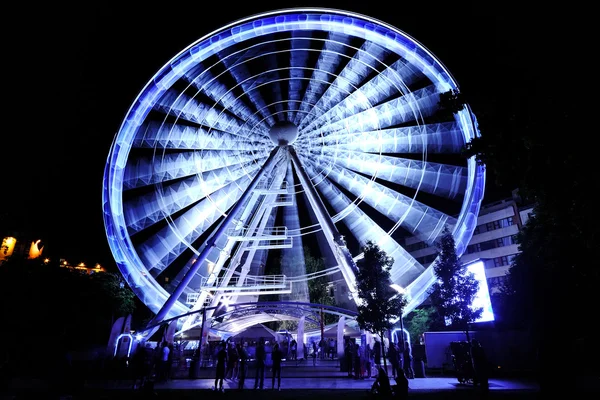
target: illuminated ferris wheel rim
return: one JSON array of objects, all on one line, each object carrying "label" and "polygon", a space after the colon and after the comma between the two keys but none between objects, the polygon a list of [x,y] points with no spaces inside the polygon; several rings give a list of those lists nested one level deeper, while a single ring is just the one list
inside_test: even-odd
[{"label": "illuminated ferris wheel rim", "polygon": [[[105,213],[105,219],[110,226],[106,232],[119,243],[118,248],[111,247],[121,263],[137,266],[143,276],[146,276],[144,265],[139,258],[127,233],[123,207],[121,182],[135,134],[160,96],[164,92],[191,67],[213,55],[222,49],[253,37],[259,37],[282,31],[311,30],[341,33],[372,41],[383,46],[404,57],[412,63],[420,66],[422,72],[430,77],[431,81],[442,86],[440,92],[458,88],[449,72],[437,58],[413,38],[389,24],[361,14],[334,9],[322,8],[295,8],[271,11],[248,17],[229,24],[204,36],[184,49],[161,68],[141,91],[129,110],[121,126],[110,153],[106,176],[108,177],[103,195],[108,209]],[[474,187],[476,175],[482,175],[481,168],[471,158],[468,162],[469,177],[459,221],[456,227],[463,230],[455,233],[460,237],[468,232],[463,226],[464,218],[478,209],[480,199],[474,199],[480,195]],[[473,116],[468,109],[459,116],[465,143],[477,135]],[[155,289],[159,291],[165,290],[154,282]]]},{"label": "illuminated ferris wheel rim", "polygon": [[[257,14],[240,19],[211,32],[189,45],[164,65],[144,87],[132,105],[119,131],[119,135],[134,135],[139,125],[129,123],[132,121],[142,122],[153,103],[137,103],[144,94],[151,94],[150,98],[156,98],[160,92],[169,88],[172,82],[183,74],[186,69],[181,65],[193,65],[212,55],[223,47],[222,42],[229,40],[229,45],[237,42],[239,37],[253,33],[257,36],[267,35],[275,32],[296,30],[296,24],[303,25],[298,29],[307,30],[312,29],[337,32],[335,28],[339,28],[341,32],[366,39],[373,39],[370,35],[375,35],[401,55],[411,54],[416,57],[407,57],[410,61],[421,63],[424,73],[430,72],[434,77],[432,81],[446,85],[441,91],[449,90],[458,88],[450,72],[427,48],[411,36],[395,27],[380,20],[358,13],[331,8],[287,8]],[[466,144],[477,135],[471,113],[462,116],[463,127],[474,126],[469,129],[463,129]],[[426,58],[420,58],[416,51],[412,51],[402,46],[415,44],[419,50],[423,52]],[[127,157],[129,148],[121,148],[119,154]],[[310,19],[310,13],[314,13],[319,19]],[[298,17],[287,21],[286,16]],[[142,105],[142,115],[137,112]],[[266,18],[276,16],[273,20],[266,20]],[[402,45],[397,40],[404,40]],[[248,26],[252,21],[252,29]],[[257,33],[256,28],[263,31]],[[224,216],[227,211],[222,210]],[[126,144],[134,141],[125,141]]]}]

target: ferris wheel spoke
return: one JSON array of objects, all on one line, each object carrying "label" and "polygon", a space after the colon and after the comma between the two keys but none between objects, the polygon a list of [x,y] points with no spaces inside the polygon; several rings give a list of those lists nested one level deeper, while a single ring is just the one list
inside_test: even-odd
[{"label": "ferris wheel spoke", "polygon": [[[331,163],[326,165],[327,171],[327,179],[334,182],[356,196],[357,200],[363,201],[396,224],[414,235],[431,244],[438,236],[445,224],[453,225],[456,223],[455,219],[441,212],[414,199],[404,195],[342,167]],[[324,169],[315,162],[308,161],[307,165],[311,167],[316,176],[322,175]]]},{"label": "ferris wheel spoke", "polygon": [[180,216],[172,220],[157,233],[143,243],[139,245],[142,260],[149,270],[156,269],[161,271],[166,267],[185,250],[190,248],[192,244],[228,210],[236,203],[250,183],[250,179],[246,175],[237,182],[232,183],[217,191],[208,199],[204,199]]},{"label": "ferris wheel spoke", "polygon": [[405,60],[401,59],[395,62],[354,91],[326,112],[308,124],[302,127],[303,131],[310,132],[328,123],[329,120],[342,120],[358,112],[364,111],[374,106],[404,93],[408,93],[411,85],[418,80],[419,75],[416,72]]},{"label": "ferris wheel spoke", "polygon": [[302,99],[302,95],[308,82],[305,78],[305,68],[308,62],[309,56],[309,52],[304,50],[310,48],[310,43],[313,37],[311,31],[292,31],[291,48],[289,59],[289,63],[290,67],[289,72],[290,77],[288,91],[288,121],[295,121],[298,109]]},{"label": "ferris wheel spoke", "polygon": [[[352,233],[354,237],[359,238],[364,242],[371,240],[379,245],[386,253],[394,258],[394,263],[391,269],[390,274],[393,282],[397,283],[404,287],[409,284],[424,271],[424,267],[413,257],[369,216],[363,211],[348,197],[333,185],[329,179],[323,179],[316,187],[319,192],[339,215],[344,214],[343,218],[336,223],[343,222]],[[318,173],[314,169],[312,173]]]},{"label": "ferris wheel spoke", "polygon": [[262,141],[261,135],[256,131],[252,131],[249,126],[235,116],[222,110],[218,110],[187,95],[170,91],[156,103],[155,108],[163,112],[168,115],[201,125],[208,128],[227,132],[239,136],[241,139]]},{"label": "ferris wheel spoke", "polygon": [[465,140],[461,133],[461,127],[455,122],[447,122],[386,129],[361,131],[349,134],[343,131],[338,132],[319,139],[319,144],[323,147],[331,148],[333,150],[338,149],[374,153],[421,154],[460,154],[465,145]]},{"label": "ferris wheel spoke", "polygon": [[[382,69],[382,62],[390,53],[390,51],[370,41],[366,41],[356,52],[318,101],[317,104],[322,109],[329,110],[340,103],[347,96],[357,92],[366,79]],[[313,122],[323,114],[317,112],[309,115],[300,123],[299,128],[301,130],[305,129],[310,130]],[[339,86],[342,89],[335,91],[331,89]]]},{"label": "ferris wheel spoke", "polygon": [[216,76],[208,70],[203,69],[202,65],[198,65],[188,74],[184,75],[192,85],[222,107],[223,109],[239,118],[254,129],[260,131],[264,134],[268,134],[268,126],[262,122],[246,104],[234,95],[233,90],[218,80],[220,76]]},{"label": "ferris wheel spoke", "polygon": [[274,125],[275,121],[268,111],[265,106],[265,101],[259,91],[255,91],[251,90],[252,85],[251,78],[252,76],[246,64],[246,62],[259,53],[259,49],[266,50],[263,46],[253,48],[245,53],[243,56],[236,60],[235,58],[229,57],[222,57],[221,61],[225,66],[228,72],[239,86],[252,104],[259,110],[265,110],[261,112],[262,120],[264,120],[268,126]]},{"label": "ferris wheel spoke", "polygon": [[268,148],[272,146],[272,142],[267,138],[258,138],[258,141],[245,138],[226,132],[215,129],[207,129],[202,127],[153,121],[149,121],[136,137],[133,143],[133,148],[145,148],[156,149],[161,152],[167,149],[190,150],[226,150],[255,151]]},{"label": "ferris wheel spoke", "polygon": [[127,226],[131,235],[149,227],[163,220],[165,216],[169,217],[185,209],[204,198],[211,196],[221,189],[239,180],[245,176],[255,174],[258,170],[258,166],[253,161],[231,167],[216,169],[186,178],[186,179],[169,184],[145,194],[126,201],[124,207],[126,215]]},{"label": "ferris wheel spoke", "polygon": [[298,113],[294,122],[298,126],[300,126],[302,119],[310,113],[309,104],[316,104],[328,86],[333,81],[337,67],[341,63],[344,58],[341,54],[345,54],[345,49],[349,41],[349,37],[338,33],[329,33],[328,38],[324,43],[315,66],[312,76],[308,84]]},{"label": "ferris wheel spoke", "polygon": [[262,162],[269,156],[252,155],[246,151],[221,151],[207,150],[176,153],[160,154],[154,157],[142,157],[128,160],[123,182],[126,189],[143,187],[149,185],[162,183],[191,176],[196,174],[227,167],[244,166],[250,162]]},{"label": "ferris wheel spoke", "polygon": [[467,184],[468,172],[467,167],[430,162],[426,162],[404,158],[372,153],[346,150],[327,147],[320,152],[315,152],[311,158],[317,158],[353,171],[379,179],[449,199],[454,199],[463,194]]},{"label": "ferris wheel spoke", "polygon": [[286,72],[285,69],[279,66],[276,58],[277,54],[274,52],[269,52],[264,55],[265,69],[273,71],[273,75],[270,80],[270,84],[266,88],[271,96],[275,111],[273,115],[275,119],[279,121],[279,122],[284,121],[284,114],[282,90],[281,81],[283,76],[282,74]]},{"label": "ferris wheel spoke", "polygon": [[430,86],[404,95],[360,112],[357,112],[343,119],[333,121],[303,136],[304,141],[311,140],[340,132],[345,132],[350,134],[367,130],[382,129],[402,124],[415,122],[424,117],[429,116],[434,114],[438,107],[439,95],[435,87]]}]

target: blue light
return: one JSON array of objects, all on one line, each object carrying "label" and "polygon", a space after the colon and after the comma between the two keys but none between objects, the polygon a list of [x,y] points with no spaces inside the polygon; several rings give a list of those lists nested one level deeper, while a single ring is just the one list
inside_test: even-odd
[{"label": "blue light", "polygon": [[[342,222],[351,227],[352,235],[358,239],[375,238],[395,260],[392,276],[395,282],[406,288],[410,302],[407,312],[421,303],[435,278],[430,270],[426,270],[368,215],[353,207],[359,198],[393,221],[397,225],[433,242],[444,224],[453,225],[457,252],[461,256],[472,235],[483,194],[484,169],[472,159],[464,166],[452,166],[378,155],[374,153],[458,153],[462,145],[477,135],[475,119],[468,108],[451,121],[441,124],[407,126],[416,108],[420,117],[435,111],[439,92],[459,88],[447,70],[423,45],[396,28],[366,16],[337,10],[309,8],[272,11],[240,20],[208,34],[177,54],[151,78],[130,107],[112,146],[104,172],[103,209],[108,242],[120,271],[137,296],[155,313],[171,294],[153,278],[187,252],[239,198],[268,155],[268,127],[286,111],[290,122],[294,117],[302,133],[296,145],[312,177],[321,181],[318,189],[337,214],[334,223]],[[276,32],[289,32],[301,38],[291,42],[289,77],[278,79],[280,72],[272,59],[266,58],[269,68],[252,78],[240,58],[260,56],[261,45],[273,39],[269,35]],[[455,218],[362,177],[359,173],[371,176],[383,175],[410,188],[453,200],[463,196],[461,214]],[[264,83],[289,84],[288,99],[276,99],[277,113],[270,114],[258,89]],[[204,63],[217,57],[254,107],[248,107]],[[324,33],[325,40],[312,78],[305,78],[305,70],[314,69],[305,50],[312,30]],[[364,44],[333,83],[323,80],[334,75],[343,58],[337,47],[348,46],[352,38],[364,39]],[[229,111],[225,113],[189,95],[193,90],[178,92],[176,82],[188,84]],[[165,150],[161,147],[182,150],[148,160],[130,155],[133,148]],[[166,221],[160,231],[143,242],[133,242],[131,236]],[[151,187],[146,195],[124,201],[126,190]],[[172,317],[190,311],[186,302],[178,301],[168,316]],[[161,113],[178,119],[170,125],[148,116]],[[263,40],[255,54],[242,43],[250,39]],[[384,68],[381,61],[394,52],[400,60]],[[429,86],[411,91],[410,86],[421,79],[429,82]],[[186,119],[191,123],[210,127],[192,131],[189,126],[178,122]],[[200,276],[208,275],[202,268],[191,290],[198,290]],[[333,180],[356,198],[347,197],[333,184]],[[226,50],[231,47],[241,53],[228,58]],[[378,71],[376,77],[367,79],[374,70]],[[280,110],[284,101],[290,110]],[[329,92],[320,91],[330,83]]]},{"label": "blue light", "polygon": [[467,266],[468,271],[474,274],[475,278],[479,283],[479,289],[475,298],[472,304],[472,308],[482,308],[483,310],[481,317],[474,322],[476,323],[494,321],[494,315],[485,273],[484,262],[479,260]]}]

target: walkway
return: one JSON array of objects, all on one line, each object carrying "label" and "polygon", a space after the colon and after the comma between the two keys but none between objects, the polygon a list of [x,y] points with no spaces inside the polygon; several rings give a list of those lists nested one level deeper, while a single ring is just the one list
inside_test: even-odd
[{"label": "walkway", "polygon": [[[302,362],[298,364],[289,361],[282,366],[282,390],[310,389],[323,390],[366,390],[370,388],[374,380],[372,377],[359,380],[347,377],[347,372],[341,372],[337,361],[319,360],[316,366],[312,366],[312,359],[307,362]],[[211,389],[214,384],[215,371],[213,367],[199,369],[195,378],[189,378],[189,371],[181,371],[171,381],[155,384],[155,390],[178,390]],[[430,376],[423,378],[409,379],[409,386],[411,391],[432,391],[466,389],[473,389],[473,385],[460,384],[454,376],[447,375],[443,376]],[[490,391],[514,390],[521,391],[537,391],[538,387],[535,382],[523,379],[493,378],[489,380]],[[250,367],[244,388],[253,389],[254,385],[255,369]],[[270,368],[265,368],[265,376],[264,387],[271,389],[271,375]],[[227,380],[223,383],[225,389],[237,389],[238,381]],[[107,388],[106,382],[88,382],[88,388]],[[130,383],[124,382],[119,384],[111,384],[114,389],[129,387]]]}]

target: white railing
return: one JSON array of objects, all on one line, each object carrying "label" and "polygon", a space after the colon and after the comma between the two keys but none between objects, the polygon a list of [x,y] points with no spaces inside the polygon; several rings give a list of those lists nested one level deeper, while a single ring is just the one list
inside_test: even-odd
[{"label": "white railing", "polygon": [[283,181],[279,187],[274,187],[273,181],[274,182],[273,178],[266,178],[259,182],[255,188],[255,190],[262,194],[284,194],[288,193],[288,186],[287,181]]},{"label": "white railing", "polygon": [[294,197],[291,193],[287,193],[285,194],[278,194],[274,200],[270,205],[275,206],[292,206],[294,203]]},{"label": "white railing", "polygon": [[285,275],[264,275],[260,276],[248,275],[244,278],[237,276],[232,276],[227,281],[227,285],[224,285],[225,281],[225,277],[219,277],[212,283],[208,283],[208,277],[202,277],[201,282],[201,290],[220,291],[227,291],[231,290],[240,291],[244,291],[265,289],[284,288],[289,286]]},{"label": "white railing", "polygon": [[283,226],[278,227],[252,228],[241,227],[243,228],[231,228],[227,230],[227,235],[229,239],[234,239],[239,241],[260,240],[281,240],[287,238],[287,227]]},{"label": "white railing", "polygon": [[293,248],[293,237],[288,237],[284,239],[270,240],[261,240],[253,241],[246,246],[246,249],[274,249]]},{"label": "white railing", "polygon": [[[193,292],[187,294],[186,303],[188,305],[194,305],[197,303],[198,299],[200,296],[201,292]],[[212,301],[212,295],[211,297],[210,295],[205,298],[203,307],[209,307]]]}]

